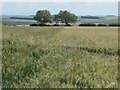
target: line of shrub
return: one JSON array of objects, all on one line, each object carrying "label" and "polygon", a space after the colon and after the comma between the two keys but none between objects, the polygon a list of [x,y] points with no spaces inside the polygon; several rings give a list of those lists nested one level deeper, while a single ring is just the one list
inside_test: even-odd
[{"label": "line of shrub", "polygon": [[[83,23],[78,25],[79,26],[120,26],[120,24],[104,24],[98,23],[100,24],[88,23]],[[46,24],[30,24],[30,26],[73,26],[70,24],[65,25],[53,24],[54,25]]]},{"label": "line of shrub", "polygon": [[96,24],[88,23],[82,23],[84,24],[79,24],[79,26],[96,26]]},{"label": "line of shrub", "polygon": [[53,24],[54,25],[46,24],[31,24],[28,26],[73,26],[70,24],[65,25]]},{"label": "line of shrub", "polygon": [[98,23],[100,24],[88,23],[82,23],[84,24],[79,24],[79,26],[120,26],[120,24],[104,24]]}]

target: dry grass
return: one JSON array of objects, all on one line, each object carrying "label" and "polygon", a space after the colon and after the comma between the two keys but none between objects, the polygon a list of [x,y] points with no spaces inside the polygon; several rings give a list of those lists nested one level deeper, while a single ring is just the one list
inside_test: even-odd
[{"label": "dry grass", "polygon": [[57,87],[62,88],[75,88],[73,87],[82,88],[105,88],[107,87],[114,88],[118,87],[117,81],[118,75],[117,60],[118,62],[118,31],[117,27],[62,27],[13,27],[5,26],[7,27],[3,27],[3,49],[2,47],[3,54],[2,59],[3,57],[3,87],[18,87],[16,88],[25,87],[35,87],[33,88],[41,87],[48,88],[46,87],[53,88]]}]

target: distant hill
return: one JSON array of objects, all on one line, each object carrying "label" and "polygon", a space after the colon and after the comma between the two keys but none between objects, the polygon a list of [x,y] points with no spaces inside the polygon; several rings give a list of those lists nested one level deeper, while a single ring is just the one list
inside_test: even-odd
[{"label": "distant hill", "polygon": [[104,17],[117,17],[114,15],[107,15]]},{"label": "distant hill", "polygon": [[2,15],[2,25],[29,25],[33,23],[37,23],[35,22],[37,21],[33,20],[33,16],[25,15]]},{"label": "distant hill", "polygon": [[118,24],[118,16],[111,15],[101,16],[92,16],[86,15],[88,16],[82,16],[82,19],[80,15],[77,23],[96,23],[109,24]]},{"label": "distant hill", "polygon": [[[33,19],[34,15],[2,15],[2,17],[1,16],[0,18],[2,18],[2,26],[3,25],[29,25],[34,23],[38,23]],[[87,15],[85,16],[78,16],[78,19],[76,24],[79,25],[77,24],[84,23],[99,23],[110,24],[114,24],[112,23],[117,24],[118,24],[118,16],[111,15],[101,16],[95,16]]]}]

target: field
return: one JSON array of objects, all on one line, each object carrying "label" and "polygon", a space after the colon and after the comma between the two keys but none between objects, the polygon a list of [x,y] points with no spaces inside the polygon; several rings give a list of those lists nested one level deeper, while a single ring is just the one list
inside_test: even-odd
[{"label": "field", "polygon": [[2,36],[2,45],[3,43],[2,52],[2,61],[3,65],[2,70],[2,80],[3,78],[2,84],[3,88],[14,88],[12,87],[19,88],[39,88],[37,87],[46,88],[117,88],[118,86],[118,54],[119,56],[118,47],[118,28],[116,27],[21,27],[9,26],[5,26],[3,27]]}]

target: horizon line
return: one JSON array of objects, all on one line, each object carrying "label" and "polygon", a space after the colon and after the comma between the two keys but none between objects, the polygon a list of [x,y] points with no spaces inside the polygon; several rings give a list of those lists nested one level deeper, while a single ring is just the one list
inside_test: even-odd
[{"label": "horizon line", "polygon": [[[14,15],[19,16],[19,15],[22,16],[31,16],[35,14],[3,14],[1,15],[0,13],[0,16],[16,16]],[[99,15],[91,15],[87,14],[89,15],[85,14],[87,15],[75,15],[78,16],[120,16],[120,15],[111,14]],[[50,14],[53,15],[55,14]]]}]

